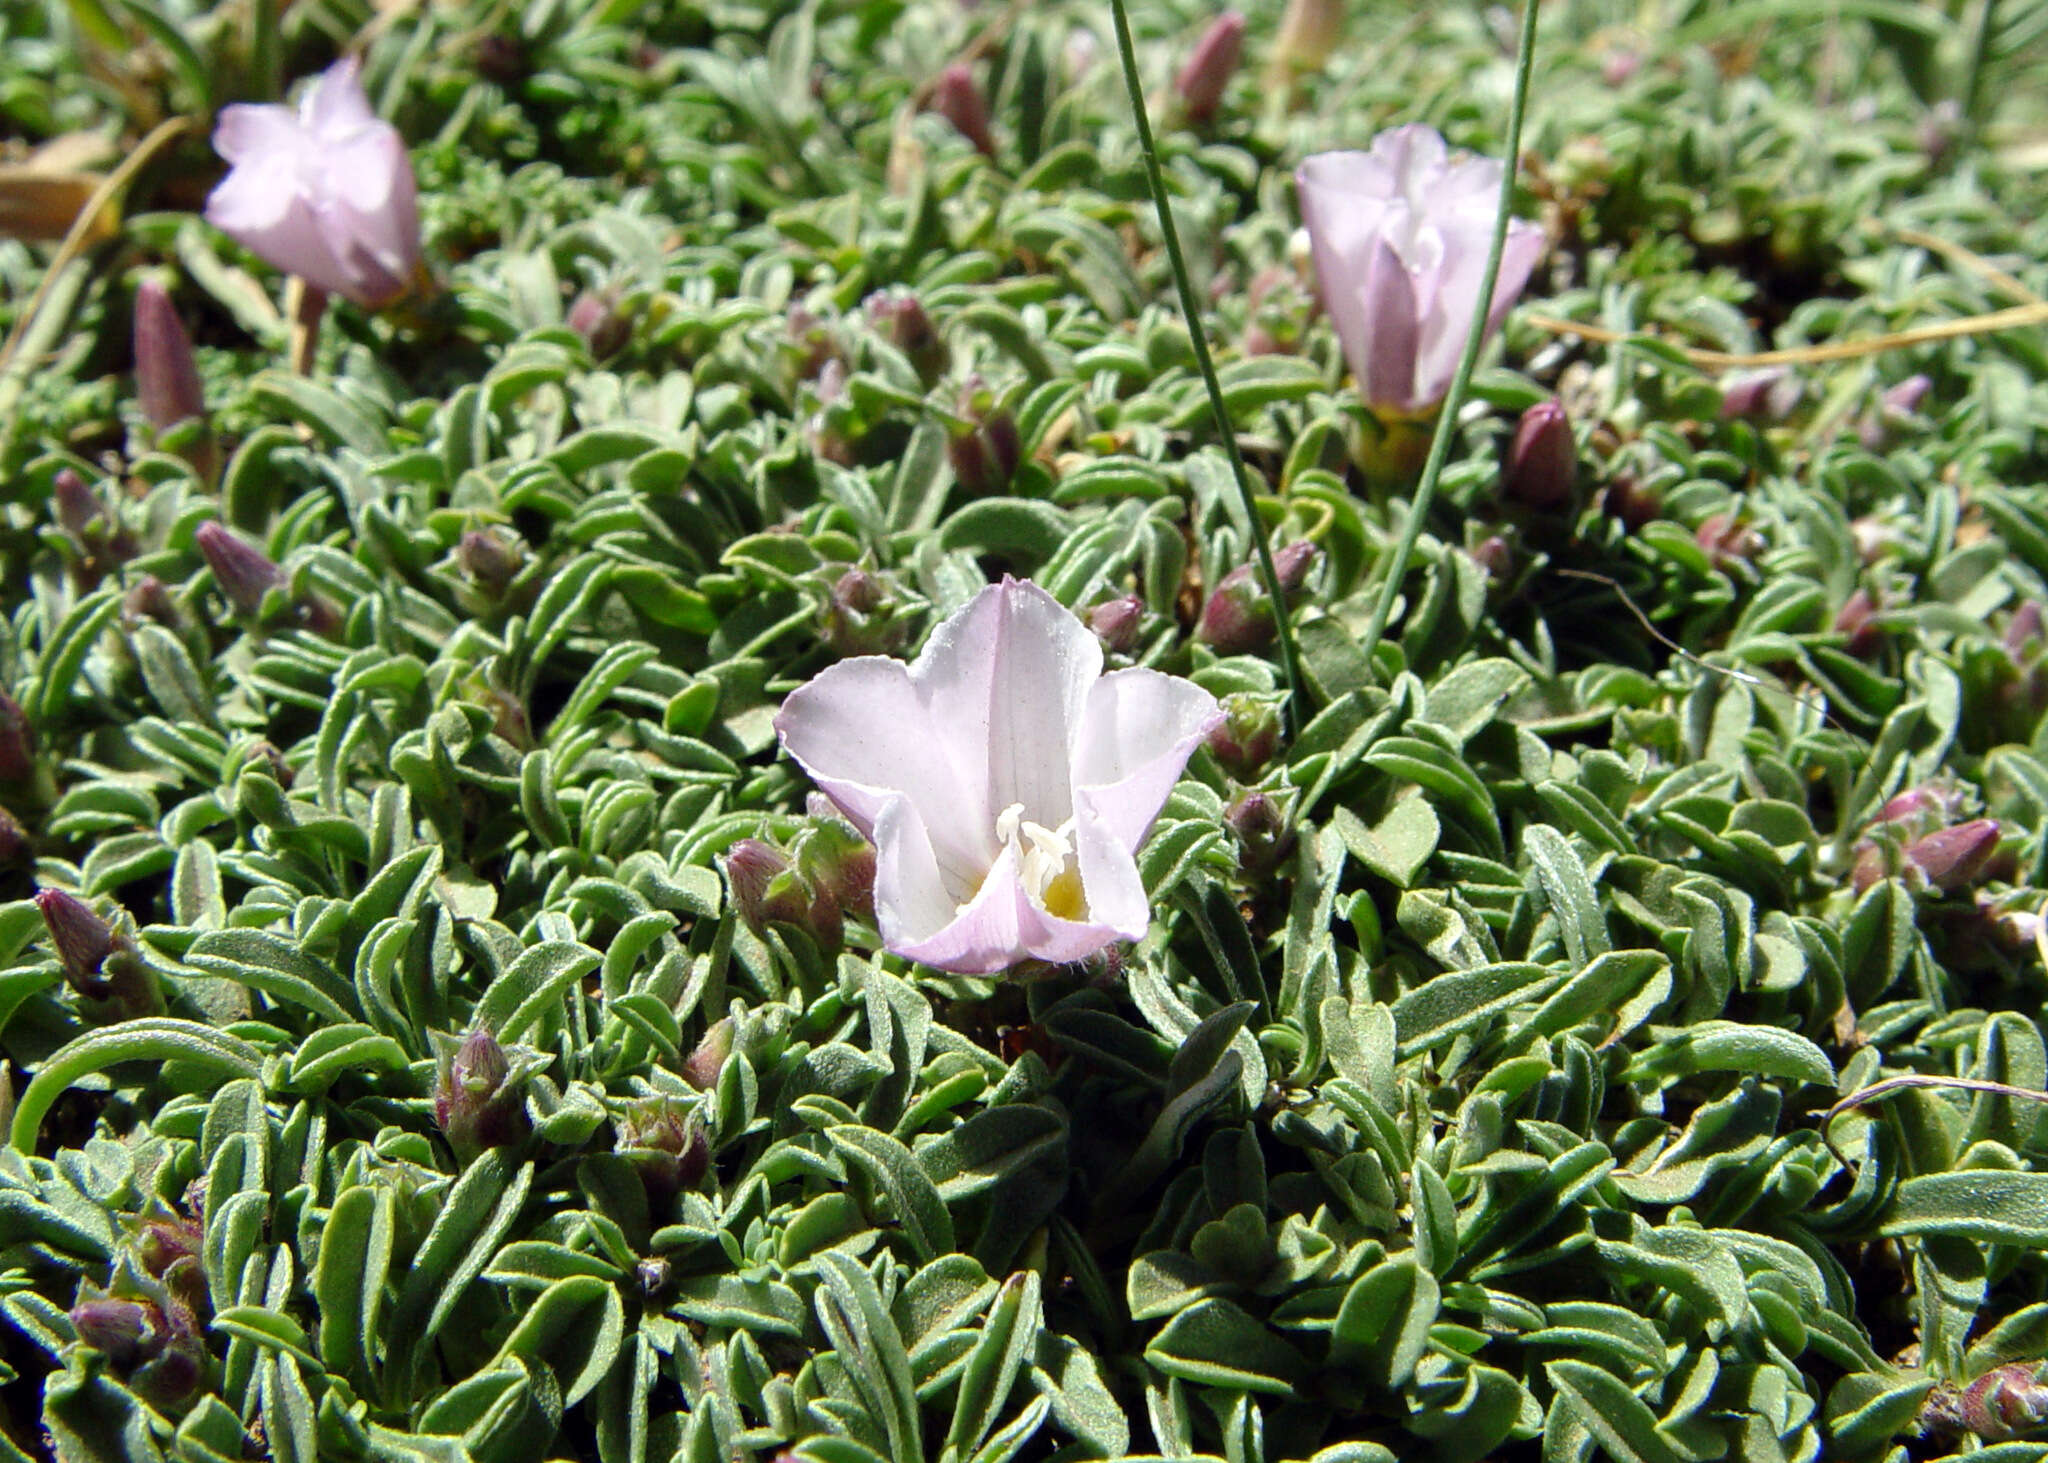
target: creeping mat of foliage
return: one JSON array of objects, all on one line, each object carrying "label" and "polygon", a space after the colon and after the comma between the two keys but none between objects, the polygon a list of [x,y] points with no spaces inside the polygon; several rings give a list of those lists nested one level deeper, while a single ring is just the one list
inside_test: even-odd
[{"label": "creeping mat of foliage", "polygon": [[[1257,505],[1238,497],[1179,312],[1104,5],[1022,0],[434,0],[0,0],[0,1052],[0,1460],[72,1463],[923,1463],[1150,1458],[1347,1463],[2048,1460],[2048,969],[2048,341],[2047,8],[2040,0],[1544,4],[1517,206],[1550,244],[1475,379],[1415,555],[1397,569],[1413,424],[1370,415],[1316,299],[1292,179],[1303,158],[1423,121],[1471,154],[1501,154],[1518,17],[1482,2],[1249,5],[1235,70],[1181,69],[1217,15],[1192,0],[1145,0],[1133,18],[1166,178]],[[1077,965],[949,975],[880,952],[857,839],[776,745],[783,698],[845,656],[914,654],[932,627],[1006,573],[1042,586],[1129,664],[1193,679],[1224,708],[1136,857],[1153,912],[1145,939]],[[288,97],[345,52],[411,151],[434,293],[316,316],[278,274],[202,221],[219,108]],[[1305,685],[1289,710],[1270,605],[1243,569],[1261,538],[1283,554]],[[1363,639],[1387,574],[1401,591],[1383,642]]]}]

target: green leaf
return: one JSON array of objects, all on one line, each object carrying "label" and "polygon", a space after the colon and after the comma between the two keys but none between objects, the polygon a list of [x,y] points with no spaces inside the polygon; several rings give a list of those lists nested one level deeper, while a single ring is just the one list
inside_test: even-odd
[{"label": "green leaf", "polygon": [[950,1213],[933,1182],[911,1151],[893,1138],[871,1129],[848,1124],[828,1128],[825,1135],[842,1157],[866,1174],[884,1192],[908,1242],[920,1260],[927,1263],[954,1249],[954,1232]]},{"label": "green leaf", "polygon": [[172,1018],[147,1018],[93,1031],[59,1048],[43,1063],[16,1103],[10,1128],[9,1144],[19,1152],[33,1152],[40,1124],[60,1094],[81,1078],[124,1062],[181,1063],[216,1077],[257,1079],[263,1053],[250,1043],[198,1023]]},{"label": "green leaf", "polygon": [[1289,1395],[1309,1371],[1304,1360],[1295,1349],[1237,1305],[1224,1299],[1207,1299],[1178,1313],[1146,1348],[1145,1359],[1164,1374],[1199,1384],[1277,1395]]}]

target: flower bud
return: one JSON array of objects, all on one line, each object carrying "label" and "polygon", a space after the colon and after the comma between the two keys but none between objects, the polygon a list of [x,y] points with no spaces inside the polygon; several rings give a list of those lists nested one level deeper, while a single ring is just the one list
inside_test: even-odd
[{"label": "flower bud", "polygon": [[1244,692],[1225,695],[1220,701],[1225,717],[1209,734],[1207,744],[1227,772],[1241,780],[1249,780],[1270,760],[1278,748],[1282,729],[1279,698]]},{"label": "flower bud", "polygon": [[949,459],[961,486],[975,497],[999,495],[1009,487],[1022,457],[1021,441],[1013,415],[994,403],[991,393],[977,376],[963,384],[959,414],[972,424],[965,431],[955,432],[948,445]]},{"label": "flower bud", "polygon": [[1509,446],[1503,472],[1504,491],[1511,500],[1532,509],[1566,508],[1572,501],[1577,471],[1577,454],[1569,419],[1560,403],[1553,398],[1531,405],[1522,416]]},{"label": "flower bud", "polygon": [[725,854],[727,877],[735,906],[744,922],[757,934],[764,934],[769,926],[780,925],[802,930],[825,953],[836,953],[843,943],[843,921],[838,904],[827,890],[814,886],[781,850],[763,840],[750,838],[737,841]]},{"label": "flower bud", "polygon": [[46,887],[38,890],[33,899],[44,921],[66,981],[82,993],[98,998],[105,995],[107,983],[102,972],[105,963],[118,947],[114,930],[84,902],[61,890]]},{"label": "flower bud", "polygon": [[28,779],[33,772],[37,740],[24,708],[10,695],[0,690],[0,782],[18,782]]},{"label": "flower bud", "polygon": [[211,520],[199,525],[194,539],[206,561],[223,596],[238,613],[252,617],[261,612],[266,595],[274,589],[282,591],[287,583],[284,571],[264,553],[241,537]]},{"label": "flower bud", "polygon": [[1288,0],[1275,40],[1270,66],[1269,83],[1289,86],[1297,74],[1321,69],[1333,52],[1341,33],[1343,18],[1343,0]]},{"label": "flower bud", "polygon": [[2048,1423],[2048,1379],[2042,1375],[2048,1368],[2033,1362],[2016,1362],[1993,1368],[1972,1382],[1953,1411],[1956,1424],[1985,1442],[1999,1442],[2039,1433]]},{"label": "flower bud", "polygon": [[833,902],[839,912],[872,921],[876,855],[875,846],[836,810],[828,816],[813,815],[813,822],[798,836],[793,851],[795,864],[805,881]]},{"label": "flower bud", "polygon": [[1505,583],[1512,577],[1516,566],[1514,550],[1506,538],[1498,534],[1490,535],[1470,550],[1471,558],[1481,566],[1496,585]]},{"label": "flower bud", "polygon": [[821,616],[821,637],[839,657],[892,654],[902,649],[911,627],[907,607],[886,580],[854,566],[838,576]]},{"label": "flower bud", "polygon": [[27,832],[9,810],[0,805],[0,868],[9,868],[28,862],[32,851]]},{"label": "flower bud", "polygon": [[1134,593],[1098,604],[1087,611],[1084,617],[1089,628],[1103,644],[1105,650],[1113,654],[1128,655],[1138,644],[1145,611],[1144,601]]},{"label": "flower bud", "polygon": [[458,542],[455,553],[458,564],[469,577],[493,596],[502,595],[523,566],[524,556],[518,547],[490,529],[471,529],[463,532]]},{"label": "flower bud", "polygon": [[146,618],[174,628],[179,622],[179,613],[169,590],[156,576],[145,574],[128,590],[123,599],[123,617],[132,624]]},{"label": "flower bud", "polygon": [[95,579],[112,564],[127,561],[137,553],[136,542],[105,504],[76,471],[67,467],[58,471],[52,482],[53,512],[58,526],[76,545],[89,578]]},{"label": "flower bud", "polygon": [[[1218,583],[1204,607],[1196,632],[1198,638],[1225,655],[1255,652],[1270,642],[1276,631],[1275,611],[1264,591],[1257,563],[1246,563],[1230,571]],[[1282,591],[1290,598],[1303,589],[1320,555],[1312,543],[1302,539],[1286,546],[1273,555]]]},{"label": "flower bud", "polygon": [[1864,414],[1857,427],[1859,441],[1866,450],[1874,453],[1884,451],[1903,431],[1923,423],[1917,409],[1932,387],[1932,379],[1924,374],[1915,374],[1890,387],[1880,397],[1875,407]]},{"label": "flower bud", "polygon": [[1696,530],[1695,539],[1715,567],[1722,568],[1738,561],[1748,561],[1764,548],[1762,537],[1732,514],[1715,514],[1703,521]]},{"label": "flower bud", "polygon": [[1931,170],[1938,170],[1947,160],[1950,153],[1965,131],[1965,119],[1960,102],[1954,98],[1944,98],[1932,106],[1924,115],[1916,130],[1916,140]]},{"label": "flower bud", "polygon": [[1747,419],[1779,423],[1787,418],[1797,406],[1805,391],[1801,379],[1785,366],[1773,366],[1751,371],[1733,373],[1723,381],[1720,415],[1723,420]]},{"label": "flower bud", "polygon": [[608,290],[584,290],[572,303],[566,318],[567,326],[584,340],[593,360],[602,360],[616,353],[625,346],[631,336],[632,321],[621,307],[615,293]]},{"label": "flower bud", "polygon": [[1874,652],[1883,642],[1883,630],[1877,619],[1878,603],[1868,590],[1859,587],[1845,602],[1835,617],[1832,630],[1846,638],[1845,648],[1850,655],[1865,657]]},{"label": "flower bud", "polygon": [[2022,603],[2011,615],[2002,638],[2003,648],[2016,666],[2024,667],[2025,663],[2035,658],[2044,639],[2044,621],[2042,605],[2039,601],[2031,600]]},{"label": "flower bud", "polygon": [[1221,102],[1228,84],[1239,64],[1246,27],[1246,18],[1240,11],[1230,10],[1217,17],[1204,32],[1176,78],[1176,91],[1187,119],[1195,125],[1205,124],[1213,118]]},{"label": "flower bud", "polygon": [[735,1033],[733,1018],[725,1017],[712,1024],[703,1038],[684,1060],[680,1074],[691,1086],[701,1091],[710,1089],[715,1085],[733,1048]]},{"label": "flower bud", "polygon": [[1275,799],[1262,792],[1252,791],[1241,794],[1226,807],[1223,820],[1239,843],[1239,865],[1242,872],[1255,877],[1271,871],[1280,861],[1293,841],[1293,834]]},{"label": "flower bud", "polygon": [[1905,790],[1887,801],[1870,820],[1871,826],[1890,825],[1905,825],[1925,830],[1944,823],[1952,811],[1954,799],[1932,786],[1922,785]]},{"label": "flower bud", "polygon": [[931,106],[985,156],[993,158],[996,152],[986,101],[971,69],[966,64],[957,63],[947,66],[939,78]]},{"label": "flower bud", "polygon": [[866,299],[865,308],[870,322],[879,334],[910,361],[926,387],[934,386],[943,377],[950,362],[950,349],[917,297],[904,289],[875,292]]},{"label": "flower bud", "polygon": [[70,1321],[80,1340],[104,1355],[110,1365],[123,1374],[162,1350],[167,1329],[159,1306],[104,1296],[83,1300],[70,1311]]},{"label": "flower bud", "polygon": [[1956,893],[1970,886],[1983,872],[1994,856],[2001,836],[2000,824],[1990,819],[1977,819],[1931,833],[1906,846],[1904,857],[1922,872],[1931,886],[1945,893]]},{"label": "flower bud", "polygon": [[132,339],[138,397],[144,418],[159,435],[181,422],[205,414],[202,385],[191,341],[163,284],[149,277],[137,289],[134,305]]},{"label": "flower bud", "polygon": [[708,1170],[710,1158],[709,1144],[693,1113],[669,1098],[656,1098],[632,1104],[619,1119],[615,1150],[638,1170],[650,1199],[660,1204],[684,1189],[696,1187]]},{"label": "flower bud", "polygon": [[467,1035],[453,1053],[442,1057],[434,1095],[435,1120],[457,1154],[465,1160],[486,1148],[509,1145],[524,1137],[530,1128],[521,1091],[512,1080],[511,1063],[502,1046],[488,1030],[479,1028]]}]

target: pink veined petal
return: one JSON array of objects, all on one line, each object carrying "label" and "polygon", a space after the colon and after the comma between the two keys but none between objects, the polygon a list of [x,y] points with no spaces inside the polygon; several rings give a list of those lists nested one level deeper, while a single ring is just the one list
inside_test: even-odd
[{"label": "pink veined petal", "polygon": [[238,103],[225,106],[219,115],[212,141],[215,151],[233,166],[249,160],[291,159],[294,168],[301,157],[310,156],[314,144],[291,109],[285,106]]},{"label": "pink veined petal", "polygon": [[1424,124],[1414,123],[1383,131],[1373,138],[1370,152],[1400,180],[1399,185],[1404,191],[1426,180],[1428,174],[1444,167],[1448,151],[1445,141],[1435,129]]},{"label": "pink veined petal", "polygon": [[1362,389],[1368,377],[1377,323],[1367,295],[1367,277],[1378,248],[1387,210],[1384,169],[1368,153],[1327,153],[1307,158],[1296,172],[1299,204],[1310,241],[1319,298],[1330,317],[1348,364]]},{"label": "pink veined petal", "polygon": [[1525,220],[1511,219],[1503,245],[1502,257],[1489,310],[1488,333],[1496,332],[1505,316],[1524,291],[1536,265],[1547,247],[1547,239],[1541,226]]},{"label": "pink veined petal", "polygon": [[939,930],[921,936],[892,926],[883,916],[878,893],[877,915],[886,949],[938,969],[971,974],[996,974],[1027,957],[1019,927],[1020,916],[1028,907],[1015,851],[1005,847],[972,900]]},{"label": "pink veined petal", "polygon": [[1006,578],[1000,586],[997,649],[988,712],[988,804],[996,811],[1021,803],[1026,817],[1051,828],[1064,823],[1072,811],[1071,750],[1093,686],[1102,674],[1102,642],[1074,615],[1038,585]]},{"label": "pink veined petal", "polygon": [[871,833],[889,799],[900,795],[915,805],[929,833],[940,869],[952,886],[970,891],[997,855],[993,812],[984,806],[978,766],[963,777],[942,737],[935,737],[934,717],[921,688],[914,683],[915,670],[885,656],[842,660],[790,694],[774,719],[784,747],[833,801],[865,832]]},{"label": "pink veined petal", "polygon": [[360,79],[360,59],[351,55],[338,61],[321,74],[305,94],[300,105],[300,117],[305,126],[324,141],[335,141],[362,127],[379,123]]},{"label": "pink veined petal", "polygon": [[1417,400],[1416,375],[1423,330],[1422,313],[1430,303],[1418,297],[1415,279],[1389,240],[1383,237],[1375,241],[1360,292],[1363,309],[1371,328],[1361,352],[1346,351],[1364,399],[1371,405],[1407,410],[1423,403]]},{"label": "pink veined petal", "polygon": [[[1151,904],[1135,862],[1132,845],[1125,841],[1124,831],[1090,808],[1078,812],[1074,832],[1077,862],[1087,902],[1088,927],[1110,930],[1116,938],[1132,941],[1142,939],[1150,926]],[[1076,960],[1076,954],[1059,958]]]},{"label": "pink veined petal", "polygon": [[1223,719],[1223,712],[1213,695],[1188,681],[1143,667],[1121,670],[1100,678],[1091,689],[1076,746],[1074,765],[1077,809],[1084,824],[1091,816],[1129,855],[1141,844],[1192,752]]},{"label": "pink veined petal", "polygon": [[950,889],[939,869],[928,830],[915,805],[901,796],[887,799],[872,831],[877,850],[874,895],[876,917],[885,946],[892,949],[928,939],[953,922],[957,915],[958,896],[976,892],[970,888]]}]

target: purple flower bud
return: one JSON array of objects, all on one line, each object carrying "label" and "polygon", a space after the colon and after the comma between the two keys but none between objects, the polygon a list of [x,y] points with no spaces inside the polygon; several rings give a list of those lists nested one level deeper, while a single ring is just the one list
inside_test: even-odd
[{"label": "purple flower bud", "polygon": [[1922,423],[1918,413],[1920,403],[1932,388],[1931,378],[1924,374],[1914,374],[1888,388],[1879,398],[1875,406],[1860,418],[1857,429],[1859,442],[1867,450],[1874,453],[1884,451],[1906,430]]},{"label": "purple flower bud", "polygon": [[[1270,642],[1276,631],[1275,611],[1265,593],[1256,563],[1247,563],[1226,573],[1206,602],[1196,632],[1198,638],[1225,655],[1255,652]],[[1304,587],[1320,555],[1312,543],[1303,540],[1289,544],[1274,554],[1275,566],[1283,592],[1291,599]]]},{"label": "purple flower bud", "polygon": [[0,690],[0,782],[18,782],[28,779],[34,771],[37,737],[24,709],[9,693]]},{"label": "purple flower bud", "polygon": [[865,310],[872,325],[889,343],[909,360],[926,387],[934,386],[943,376],[950,362],[950,349],[916,296],[905,290],[886,290],[870,295],[865,302]]},{"label": "purple flower bud", "polygon": [[714,1087],[731,1053],[734,1042],[735,1030],[732,1018],[726,1016],[711,1025],[704,1037],[684,1060],[680,1076],[693,1087],[701,1091]]},{"label": "purple flower bud", "polygon": [[524,556],[518,547],[490,529],[472,529],[462,532],[455,553],[458,564],[469,577],[493,596],[502,595],[523,566]]},{"label": "purple flower bud", "polygon": [[70,1313],[71,1322],[81,1341],[103,1354],[110,1365],[123,1374],[163,1349],[167,1329],[161,1309],[154,1305],[102,1296],[81,1301]]},{"label": "purple flower bud", "polygon": [[2030,600],[2023,603],[2012,613],[2001,641],[2008,656],[2017,665],[2023,665],[2037,654],[2044,637],[2044,621],[2042,605],[2039,601]]},{"label": "purple flower bud", "polygon": [[972,424],[965,432],[957,432],[948,443],[949,458],[960,483],[973,497],[998,495],[1009,487],[1022,457],[1021,441],[1013,415],[997,404],[981,379],[972,376],[962,387],[959,414]]},{"label": "purple flower bud", "polygon": [[1088,610],[1084,617],[1088,626],[1109,653],[1127,655],[1137,646],[1145,611],[1144,601],[1134,593],[1098,604]]},{"label": "purple flower bud", "polygon": [[158,435],[187,419],[205,415],[202,385],[191,341],[163,284],[149,277],[136,290],[133,320],[133,349],[138,398],[144,417]]},{"label": "purple flower bud", "polygon": [[1571,425],[1562,406],[1553,398],[1534,404],[1523,413],[1509,447],[1502,477],[1507,497],[1534,510],[1566,507],[1572,502],[1577,470],[1577,456]]},{"label": "purple flower bud", "polygon": [[631,1162],[640,1175],[650,1199],[660,1204],[684,1189],[696,1187],[709,1169],[710,1154],[708,1142],[694,1115],[669,1098],[656,1098],[631,1105],[619,1119],[616,1151]]},{"label": "purple flower bud", "polygon": [[513,1144],[530,1130],[522,1094],[511,1080],[511,1064],[503,1048],[488,1030],[478,1029],[467,1035],[453,1053],[442,1058],[434,1096],[435,1120],[458,1155],[465,1159],[484,1149]]},{"label": "purple flower bud", "polygon": [[1263,792],[1242,793],[1225,808],[1224,822],[1239,842],[1239,868],[1248,875],[1257,876],[1270,871],[1277,865],[1293,841],[1293,833],[1275,800]]},{"label": "purple flower bud", "polygon": [[843,657],[896,653],[908,639],[910,620],[900,597],[886,580],[853,566],[837,578],[821,616],[821,636],[836,654]]},{"label": "purple flower bud", "polygon": [[84,902],[59,889],[44,887],[33,898],[43,918],[66,981],[82,993],[95,998],[105,996],[108,984],[102,968],[118,947],[114,930]]},{"label": "purple flower bud", "polygon": [[1235,10],[1230,10],[1217,17],[1204,32],[1177,77],[1176,88],[1184,113],[1190,122],[1199,125],[1209,122],[1218,109],[1228,84],[1239,64],[1246,27],[1245,15]]},{"label": "purple flower bud", "polygon": [[284,571],[264,553],[246,540],[213,520],[199,524],[194,539],[206,561],[223,596],[236,611],[246,616],[254,616],[261,611],[266,595],[274,589],[282,590],[287,582]]},{"label": "purple flower bud", "polygon": [[1282,728],[1279,702],[1277,698],[1251,693],[1232,693],[1221,699],[1224,718],[1209,734],[1207,744],[1227,772],[1242,780],[1249,780],[1269,761],[1278,749]]},{"label": "purple flower bud", "polygon": [[1915,824],[1928,828],[1945,822],[1951,811],[1953,800],[1934,787],[1918,786],[1899,793],[1885,803],[1870,820],[1872,826],[1903,824]]},{"label": "purple flower bud", "polygon": [[841,913],[872,921],[876,855],[875,846],[846,819],[836,813],[817,819],[799,835],[794,851],[796,867],[804,880]]},{"label": "purple flower bud", "polygon": [[1987,1442],[1999,1442],[2037,1434],[2048,1422],[2048,1379],[2042,1375],[2048,1368],[2033,1362],[2015,1362],[1994,1368],[1977,1378],[1963,1393],[1954,1419],[1961,1428]]},{"label": "purple flower bud", "polygon": [[1602,498],[1602,507],[1607,513],[1618,518],[1632,531],[1639,530],[1662,515],[1662,495],[1654,488],[1643,482],[1635,473],[1625,471],[1616,475],[1606,488]]},{"label": "purple flower bud", "polygon": [[1695,533],[1695,539],[1715,567],[1725,567],[1735,562],[1749,560],[1763,549],[1763,541],[1755,531],[1732,514],[1715,514],[1701,523]]},{"label": "purple flower bud", "polygon": [[123,599],[123,616],[132,623],[147,618],[168,626],[176,626],[179,621],[178,611],[167,587],[154,576],[145,574],[128,590]]},{"label": "purple flower bud", "polygon": [[986,101],[970,68],[966,64],[956,63],[944,68],[933,95],[932,107],[984,155],[993,159],[996,152]]},{"label": "purple flower bud", "polygon": [[1471,549],[1471,556],[1486,572],[1489,578],[1497,584],[1504,583],[1512,577],[1515,567],[1515,558],[1513,548],[1505,537],[1496,534],[1489,536]]},{"label": "purple flower bud", "polygon": [[1773,366],[1751,371],[1733,373],[1723,381],[1720,414],[1723,420],[1748,419],[1779,423],[1790,416],[1804,394],[1803,381],[1787,367]]},{"label": "purple flower bud", "polygon": [[1846,637],[1845,649],[1853,656],[1867,657],[1883,643],[1883,629],[1877,620],[1878,602],[1868,590],[1859,587],[1844,603],[1835,618],[1832,628],[1834,632]]},{"label": "purple flower bud", "polygon": [[52,485],[54,516],[60,528],[76,543],[95,580],[109,564],[129,560],[137,552],[134,539],[76,471],[65,467],[55,475]]},{"label": "purple flower bud", "polygon": [[1601,56],[1600,65],[1603,82],[1610,88],[1617,89],[1633,78],[1641,68],[1644,59],[1641,51],[1632,47],[1614,46],[1607,49]]},{"label": "purple flower bud", "polygon": [[593,360],[602,360],[622,349],[631,336],[632,321],[621,308],[616,294],[608,290],[584,290],[572,304],[565,319],[568,327],[584,340]]},{"label": "purple flower bud", "polygon": [[0,868],[8,868],[25,863],[29,860],[32,850],[28,834],[11,812],[0,805]]},{"label": "purple flower bud", "polygon": [[748,838],[733,844],[724,857],[734,905],[745,923],[757,934],[763,934],[771,926],[783,926],[803,931],[823,952],[835,953],[843,944],[843,918],[838,904],[828,890],[814,886],[784,852],[763,840]]},{"label": "purple flower bud", "polygon": [[1945,893],[1956,893],[1970,886],[1983,872],[1994,856],[2001,836],[2001,827],[1995,820],[1977,819],[1926,835],[1905,847],[1905,858],[1922,872],[1933,887]]}]

